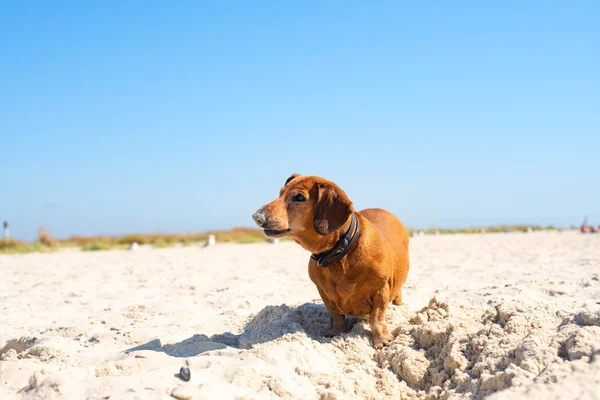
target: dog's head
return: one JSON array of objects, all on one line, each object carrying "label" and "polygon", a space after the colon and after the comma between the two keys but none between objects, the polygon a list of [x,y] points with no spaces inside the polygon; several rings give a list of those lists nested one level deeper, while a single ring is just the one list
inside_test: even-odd
[{"label": "dog's head", "polygon": [[262,228],[268,237],[274,237],[289,236],[296,239],[314,234],[325,236],[331,235],[346,223],[354,211],[352,203],[343,190],[333,183],[325,179],[314,176],[305,176],[294,174],[286,180],[285,185],[281,188],[279,197],[261,208],[252,216],[258,226]]}]

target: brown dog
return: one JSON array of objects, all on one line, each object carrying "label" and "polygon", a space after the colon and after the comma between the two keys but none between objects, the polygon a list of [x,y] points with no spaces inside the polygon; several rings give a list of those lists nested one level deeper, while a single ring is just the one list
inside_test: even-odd
[{"label": "brown dog", "polygon": [[406,279],[409,267],[408,249],[409,236],[401,222],[392,214],[382,209],[367,209],[356,213],[346,193],[332,182],[319,177],[294,174],[286,182],[278,198],[264,206],[253,215],[255,222],[262,228],[268,237],[288,236],[313,254],[309,262],[309,276],[316,285],[323,301],[331,315],[331,330],[333,335],[347,331],[346,314],[361,317],[368,316],[375,349],[388,344],[392,338],[385,321],[385,313],[391,300],[396,306],[402,303],[401,288]]}]

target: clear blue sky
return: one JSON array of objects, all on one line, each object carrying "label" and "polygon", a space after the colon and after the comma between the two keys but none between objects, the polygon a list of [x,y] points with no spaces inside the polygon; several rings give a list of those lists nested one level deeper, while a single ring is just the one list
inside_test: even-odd
[{"label": "clear blue sky", "polygon": [[292,172],[325,176],[344,188],[358,208],[378,206],[392,210],[410,227],[452,227],[514,223],[577,225],[587,213],[591,223],[600,221],[600,1],[406,2],[307,1],[185,2],[144,1],[62,2],[8,2],[3,2],[0,19],[0,220],[9,219],[14,237],[32,239],[41,224],[57,235],[195,231],[253,225],[250,214],[278,194],[278,189]]}]

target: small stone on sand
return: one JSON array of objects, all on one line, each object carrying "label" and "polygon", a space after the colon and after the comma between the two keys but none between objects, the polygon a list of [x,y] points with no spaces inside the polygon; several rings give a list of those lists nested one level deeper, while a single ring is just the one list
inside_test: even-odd
[{"label": "small stone on sand", "polygon": [[185,381],[189,381],[191,378],[191,373],[188,367],[181,367],[180,372],[181,379]]}]

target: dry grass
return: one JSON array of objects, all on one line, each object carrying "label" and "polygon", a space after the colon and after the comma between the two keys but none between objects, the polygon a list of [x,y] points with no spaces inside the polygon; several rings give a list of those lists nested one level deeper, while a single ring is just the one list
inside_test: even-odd
[{"label": "dry grass", "polygon": [[210,234],[214,234],[217,242],[240,243],[246,243],[263,242],[268,240],[260,229],[242,228],[236,228],[229,230],[223,230],[200,233],[174,234],[130,234],[122,236],[96,236],[92,237],[80,236],[74,236],[59,242],[63,246],[68,246],[81,247],[102,244],[112,247],[126,247],[135,242],[141,245],[151,245],[158,248],[173,246],[180,244],[186,246],[203,243],[207,240]]},{"label": "dry grass", "polygon": [[57,242],[51,234],[47,228],[41,227],[38,231],[38,236],[37,243],[38,243],[49,248],[55,247],[57,244]]},{"label": "dry grass", "polygon": [[46,228],[41,227],[38,231],[38,236],[35,242],[31,243],[10,239],[0,239],[0,254],[12,254],[38,252],[44,252],[57,247],[58,243]]},{"label": "dry grass", "polygon": [[441,234],[477,234],[482,233],[482,229],[485,229],[485,233],[499,233],[522,232],[527,232],[531,227],[531,231],[553,230],[557,229],[553,226],[548,226],[544,227],[537,225],[499,225],[501,226],[480,227],[476,227],[456,229],[442,229],[432,228],[424,230],[414,229],[408,229],[411,235],[416,232],[423,232],[426,234],[435,234],[438,232]]},{"label": "dry grass", "polygon": [[264,242],[268,240],[260,229],[244,228],[236,228],[229,230],[221,230],[198,233],[174,234],[129,234],[121,236],[96,236],[92,237],[80,236],[73,236],[69,238],[58,242],[59,246],[68,247],[78,247],[85,251],[106,250],[116,248],[126,248],[130,245],[135,242],[141,245],[151,245],[152,247],[159,248],[169,247],[178,245],[187,246],[204,243],[211,234],[215,235],[216,241],[223,243],[249,243]]},{"label": "dry grass", "polygon": [[[179,245],[184,246],[190,246],[202,244],[207,240],[210,234],[215,235],[216,241],[222,243],[252,243],[269,241],[260,229],[246,228],[236,228],[228,230],[219,230],[200,233],[172,234],[131,234],[120,236],[96,236],[92,237],[80,236],[74,236],[60,241],[54,238],[46,228],[40,228],[36,242],[32,244],[16,240],[0,241],[0,253],[18,253],[41,252],[64,247],[77,247],[84,251],[93,251],[108,250],[117,248],[126,249],[131,243],[136,242],[140,245],[150,245],[156,248],[161,248]],[[485,233],[510,232],[527,232],[530,227],[534,231],[556,229],[551,226],[546,227],[525,225],[511,225],[505,226],[485,227]],[[432,228],[425,230],[410,229],[410,234],[422,231],[426,234],[459,234],[481,233],[481,228],[449,229],[438,229]]]},{"label": "dry grass", "polygon": [[84,251],[97,251],[106,250],[110,250],[114,247],[110,244],[105,242],[93,241],[92,241],[81,246],[81,250]]},{"label": "dry grass", "polygon": [[0,254],[16,254],[23,253],[40,252],[47,251],[47,248],[37,243],[32,244],[20,241],[10,239],[8,240],[0,239]]}]

